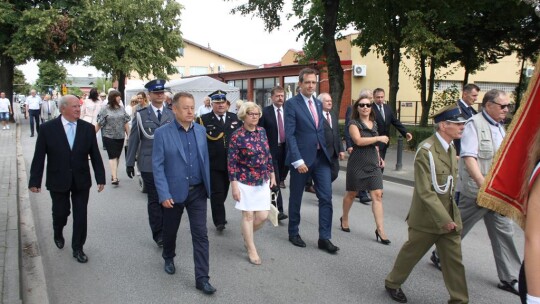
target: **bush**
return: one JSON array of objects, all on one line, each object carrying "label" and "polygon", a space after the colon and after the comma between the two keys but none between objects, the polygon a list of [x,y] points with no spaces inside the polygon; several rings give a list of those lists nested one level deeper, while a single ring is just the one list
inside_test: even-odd
[{"label": "bush", "polygon": [[413,135],[413,139],[411,141],[407,142],[409,150],[410,149],[416,151],[417,148],[420,143],[427,138],[434,134],[434,130],[432,126],[427,127],[411,126],[407,126],[408,131]]}]

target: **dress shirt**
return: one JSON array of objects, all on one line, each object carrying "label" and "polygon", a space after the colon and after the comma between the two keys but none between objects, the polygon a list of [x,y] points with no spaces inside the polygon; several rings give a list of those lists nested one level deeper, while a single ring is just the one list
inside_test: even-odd
[{"label": "dress shirt", "polygon": [[176,125],[181,140],[181,144],[186,157],[187,167],[187,176],[188,182],[190,186],[194,186],[203,183],[203,172],[200,165],[201,163],[199,156],[194,128],[192,122],[187,130],[175,119],[174,122]]},{"label": "dress shirt", "polygon": [[163,110],[164,108],[162,104],[161,108],[158,108],[154,106],[154,105],[150,103],[150,107],[151,105],[153,112],[154,110],[154,114],[155,114],[157,118],[158,116],[158,115],[157,111],[160,110],[163,115]]},{"label": "dress shirt", "polygon": [[[279,132],[279,124],[278,113],[278,109],[280,109],[281,113],[281,115],[283,126],[284,128],[284,108],[283,106],[279,108],[273,105],[274,112],[276,119],[276,123],[278,126],[278,145],[286,141],[280,142],[280,136],[281,134]],[[286,136],[286,134],[283,134],[283,138],[287,137]]]},{"label": "dress shirt", "polygon": [[42,103],[42,99],[38,96],[31,96],[31,95],[26,98],[26,102],[29,110],[39,110]]},{"label": "dress shirt", "polygon": [[[67,134],[69,129],[69,125],[67,124],[71,123],[67,120],[62,116],[61,115],[61,119],[64,129],[64,130],[67,136]],[[75,125],[75,129],[76,129],[77,123],[77,121],[76,121],[72,123],[76,124]]]},{"label": "dress shirt", "polygon": [[440,132],[435,132],[436,136],[440,142],[446,152],[448,152],[448,150],[450,146],[450,144],[446,142],[443,138],[439,133]]}]

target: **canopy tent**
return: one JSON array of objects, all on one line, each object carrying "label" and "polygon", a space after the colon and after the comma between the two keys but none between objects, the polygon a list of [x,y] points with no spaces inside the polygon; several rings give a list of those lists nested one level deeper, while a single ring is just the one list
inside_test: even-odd
[{"label": "canopy tent", "polygon": [[[233,104],[240,96],[239,89],[219,81],[207,76],[199,76],[197,77],[171,80],[165,84],[166,89],[170,90],[173,95],[179,92],[187,92],[193,94],[195,101],[195,109],[202,105],[204,97],[217,90],[221,90],[227,93],[227,99]],[[126,87],[125,94],[125,98],[128,103],[131,97],[141,91],[146,91],[143,85],[132,86]]]}]

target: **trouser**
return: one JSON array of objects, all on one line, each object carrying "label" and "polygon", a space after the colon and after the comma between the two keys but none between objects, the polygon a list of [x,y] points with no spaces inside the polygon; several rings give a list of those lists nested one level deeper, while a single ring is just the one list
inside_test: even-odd
[{"label": "trouser", "polygon": [[72,250],[82,250],[86,240],[87,234],[87,207],[89,196],[89,189],[81,190],[77,190],[72,187],[69,191],[61,192],[50,191],[50,195],[52,200],[52,206],[53,228],[55,232],[61,232],[67,223],[68,217],[70,214],[70,207],[73,206],[73,223],[72,246]]},{"label": "trouser", "polygon": [[443,277],[446,287],[450,295],[450,299],[447,303],[468,303],[468,293],[464,267],[462,263],[461,240],[460,234],[455,231],[444,234],[434,234],[420,231],[409,227],[408,232],[408,240],[406,241],[398,254],[393,268],[386,278],[385,285],[390,288],[397,289],[405,282],[415,266],[434,243],[439,252]]},{"label": "trouser", "polygon": [[34,123],[35,125],[35,129],[39,134],[40,118],[40,111],[39,109],[37,110],[29,110],[30,121],[30,125],[31,135],[34,135]]},{"label": "trouser", "polygon": [[458,207],[460,211],[463,225],[462,240],[476,223],[483,218],[491,243],[496,265],[498,276],[501,281],[510,282],[517,279],[521,261],[513,240],[514,231],[512,220],[486,208],[478,206],[475,198],[471,198],[460,193],[460,203]]},{"label": "trouser", "polygon": [[149,224],[151,229],[153,240],[157,241],[161,238],[163,223],[163,209],[161,203],[160,205],[158,194],[154,182],[153,172],[141,172],[141,176],[143,180],[145,188],[147,192],[147,202]]},{"label": "trouser", "polygon": [[163,208],[163,251],[162,255],[164,259],[171,259],[175,257],[176,242],[178,229],[180,225],[181,219],[184,209],[187,210],[193,247],[193,255],[195,270],[195,276],[197,283],[208,279],[209,269],[209,245],[206,222],[207,214],[207,193],[203,183],[190,189],[187,199],[182,203],[174,203],[173,208]]},{"label": "trouser", "polygon": [[225,225],[227,221],[226,220],[225,201],[227,197],[230,184],[227,170],[211,170],[211,194],[210,199],[212,215],[213,222],[215,226],[221,225]]}]

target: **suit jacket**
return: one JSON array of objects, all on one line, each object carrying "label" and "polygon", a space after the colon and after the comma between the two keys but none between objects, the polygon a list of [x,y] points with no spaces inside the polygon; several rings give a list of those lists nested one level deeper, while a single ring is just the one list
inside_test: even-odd
[{"label": "suit jacket", "polygon": [[71,189],[82,190],[89,189],[92,184],[88,157],[90,156],[95,178],[97,184],[105,184],[105,171],[96,138],[95,127],[91,124],[80,119],[77,122],[73,150],[70,149],[66,133],[60,117],[44,123],[40,126],[30,171],[29,187],[34,187],[41,188],[42,179],[45,161],[45,157],[47,157],[46,186],[49,191],[60,192],[66,192]]},{"label": "suit jacket", "polygon": [[206,128],[208,150],[210,161],[210,168],[213,170],[227,171],[227,157],[230,135],[242,125],[242,121],[238,120],[237,115],[231,112],[225,112],[225,124],[222,126],[212,110],[212,112],[205,114],[198,118],[198,123]]},{"label": "suit jacket", "polygon": [[285,117],[284,121],[286,133],[287,150],[286,163],[291,164],[302,159],[308,167],[312,165],[316,158],[317,154],[317,147],[321,148],[330,163],[331,158],[326,148],[326,143],[324,131],[324,126],[322,112],[322,104],[318,99],[313,98],[319,121],[317,128],[312,115],[302,96],[298,94],[285,102]]},{"label": "suit jacket", "polygon": [[452,221],[456,223],[458,232],[462,230],[462,225],[460,213],[458,208],[454,201],[454,185],[446,194],[440,194],[436,193],[432,184],[429,156],[429,151],[431,151],[434,161],[436,173],[436,180],[439,185],[445,184],[449,175],[453,177],[455,186],[457,173],[457,164],[455,150],[450,144],[450,155],[446,152],[435,134],[433,135],[420,144],[415,158],[414,169],[415,188],[414,188],[412,201],[407,220],[410,227],[424,232],[436,234],[444,234],[449,233],[441,227]]},{"label": "suit jacket", "polygon": [[323,120],[325,137],[326,143],[326,147],[327,151],[331,158],[332,168],[331,166],[332,180],[333,181],[337,178],[339,171],[339,153],[344,151],[344,149],[341,137],[339,133],[339,128],[338,121],[334,113],[330,113],[332,125],[331,127],[326,118],[325,112],[323,112]]},{"label": "suit jacket", "polygon": [[156,130],[160,127],[168,124],[175,119],[173,112],[167,108],[164,103],[161,122],[160,122],[150,105],[137,111],[141,116],[142,126],[138,125],[136,113],[131,123],[131,129],[128,141],[128,148],[126,156],[126,166],[134,166],[136,159],[137,161],[138,170],[142,172],[152,172],[152,161],[153,139],[145,137],[144,133],[142,132],[141,127],[149,135],[153,136]]},{"label": "suit jacket", "polygon": [[[269,105],[263,109],[262,116],[259,121],[258,125],[262,127],[266,130],[266,133],[268,140],[271,155],[273,160],[277,162],[278,150],[278,143],[279,137],[278,126],[276,117],[274,107],[273,105]],[[282,118],[284,122],[284,113],[282,110]]]},{"label": "suit jacket", "polygon": [[400,133],[404,137],[406,136],[407,130],[402,124],[395,116],[394,112],[388,104],[384,103],[383,106],[385,116],[384,120],[377,104],[373,102],[372,108],[375,112],[375,119],[377,126],[378,134],[382,136],[383,135],[389,136],[390,125],[393,125]]},{"label": "suit jacket", "polygon": [[51,120],[55,118],[59,115],[58,110],[58,108],[56,104],[56,101],[52,100],[48,100],[50,101],[43,101],[41,108],[41,113],[40,118],[41,116],[42,121],[48,121],[49,115],[50,112],[50,116]]},{"label": "suit jacket", "polygon": [[[466,106],[464,104],[461,100],[461,99],[457,101],[457,105],[458,104],[463,117],[467,119],[471,118],[473,115],[477,114],[477,112],[474,108],[470,108],[470,109]],[[453,141],[456,148],[456,151],[457,155],[460,155],[461,149],[461,139],[455,139]]]},{"label": "suit jacket", "polygon": [[[158,194],[160,203],[171,197],[175,203],[183,203],[187,198],[189,191],[189,183],[186,181],[188,177],[186,168],[190,166],[187,160],[176,123],[170,123],[156,130],[153,145],[152,161],[154,181]],[[207,193],[210,194],[210,178],[209,159],[207,145],[205,128],[195,123],[194,122],[193,127],[197,144],[198,158],[200,162],[200,168],[203,169],[202,176]]]}]

